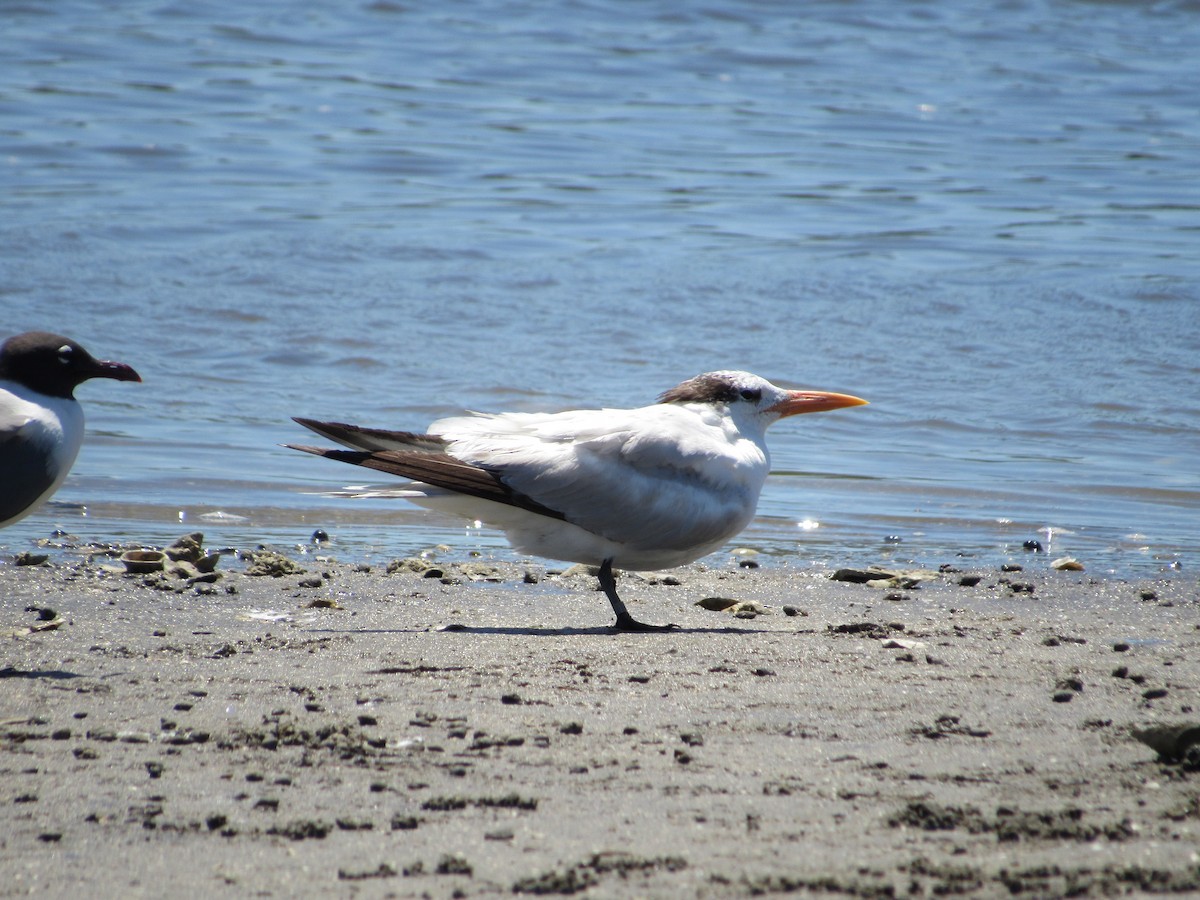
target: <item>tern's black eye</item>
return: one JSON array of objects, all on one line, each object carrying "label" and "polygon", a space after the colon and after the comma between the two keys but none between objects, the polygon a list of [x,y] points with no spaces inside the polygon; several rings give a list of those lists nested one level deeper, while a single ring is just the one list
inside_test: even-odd
[{"label": "tern's black eye", "polygon": [[742,399],[752,403],[756,403],[760,401],[762,396],[761,390],[755,389],[744,389],[739,392]]}]

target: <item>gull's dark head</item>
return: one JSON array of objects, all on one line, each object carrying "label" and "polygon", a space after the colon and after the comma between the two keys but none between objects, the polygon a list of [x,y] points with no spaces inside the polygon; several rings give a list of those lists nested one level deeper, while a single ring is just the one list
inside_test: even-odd
[{"label": "gull's dark head", "polygon": [[688,404],[702,404],[727,407],[731,413],[741,410],[754,415],[760,415],[769,422],[784,417],[803,413],[823,411],[866,404],[865,400],[850,395],[819,391],[794,391],[781,388],[752,373],[740,371],[717,371],[703,374],[690,379],[663,393],[659,398],[659,403]]},{"label": "gull's dark head", "polygon": [[57,334],[46,332],[28,332],[8,338],[0,347],[0,379],[6,379],[48,396],[69,399],[73,398],[73,390],[81,383],[92,378],[108,378],[123,381],[141,381],[139,374],[131,367],[122,363],[96,359],[74,340]]}]

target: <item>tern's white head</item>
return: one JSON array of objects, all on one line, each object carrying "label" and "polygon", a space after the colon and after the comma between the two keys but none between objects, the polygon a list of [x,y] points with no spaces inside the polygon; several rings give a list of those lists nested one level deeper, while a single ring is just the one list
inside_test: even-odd
[{"label": "tern's white head", "polygon": [[781,418],[794,415],[868,404],[865,400],[850,395],[821,391],[794,391],[781,388],[761,377],[745,371],[718,371],[699,375],[680,384],[659,396],[659,403],[708,405],[726,408],[734,418],[758,419],[763,428]]}]

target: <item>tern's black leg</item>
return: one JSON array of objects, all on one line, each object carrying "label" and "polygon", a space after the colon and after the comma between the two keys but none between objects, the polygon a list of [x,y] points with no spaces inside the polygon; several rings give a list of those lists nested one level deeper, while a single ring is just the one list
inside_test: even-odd
[{"label": "tern's black leg", "polygon": [[673,624],[663,625],[653,625],[640,622],[633,618],[617,594],[615,581],[612,571],[612,558],[604,560],[599,569],[598,575],[600,586],[605,593],[617,617],[615,626],[618,631],[644,632],[665,631],[679,627]]}]

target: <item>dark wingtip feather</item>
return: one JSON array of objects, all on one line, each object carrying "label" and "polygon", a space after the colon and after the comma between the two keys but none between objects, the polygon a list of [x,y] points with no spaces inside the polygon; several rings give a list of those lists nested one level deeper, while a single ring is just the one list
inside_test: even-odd
[{"label": "dark wingtip feather", "polygon": [[552,518],[565,519],[564,515],[508,487],[495,472],[457,459],[448,455],[429,452],[388,450],[378,451],[344,450],[285,444],[288,448],[355,465],[504,505],[514,506]]},{"label": "dark wingtip feather", "polygon": [[318,431],[322,425],[335,425],[339,423],[325,423],[314,419],[303,417],[292,417],[293,421],[311,430]]},{"label": "dark wingtip feather", "polygon": [[439,453],[443,452],[447,442],[440,436],[382,429],[337,422],[327,422],[301,417],[293,417],[293,421],[322,436],[353,449],[376,451],[388,450]]},{"label": "dark wingtip feather", "polygon": [[356,464],[360,464],[372,456],[372,452],[366,451],[331,449],[304,445],[282,444],[283,447],[322,457]]},{"label": "dark wingtip feather", "polygon": [[332,430],[353,430],[356,426],[335,422],[328,422],[302,417],[292,417],[293,421],[321,435],[326,436]]}]

